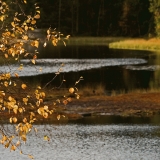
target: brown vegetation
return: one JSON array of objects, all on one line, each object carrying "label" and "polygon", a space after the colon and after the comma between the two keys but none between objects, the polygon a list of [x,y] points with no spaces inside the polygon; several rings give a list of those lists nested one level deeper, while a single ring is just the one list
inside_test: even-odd
[{"label": "brown vegetation", "polygon": [[128,94],[124,94],[113,96],[99,96],[83,97],[79,100],[73,101],[66,106],[66,110],[64,110],[64,113],[74,113],[82,115],[85,114],[96,114],[103,113],[111,115],[119,115],[128,116],[132,115],[139,116],[152,116],[156,114],[160,114],[160,93],[130,93]]}]

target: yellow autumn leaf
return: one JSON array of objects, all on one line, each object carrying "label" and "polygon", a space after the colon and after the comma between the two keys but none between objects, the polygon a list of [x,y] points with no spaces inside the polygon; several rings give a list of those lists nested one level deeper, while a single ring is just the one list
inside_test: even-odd
[{"label": "yellow autumn leaf", "polygon": [[60,115],[58,115],[57,118],[57,120],[60,120]]},{"label": "yellow autumn leaf", "polygon": [[27,118],[23,118],[23,122],[26,123],[27,123]]},{"label": "yellow autumn leaf", "polygon": [[66,101],[71,102],[72,100],[72,98],[70,97],[66,99],[68,100]]},{"label": "yellow autumn leaf", "polygon": [[5,148],[8,148],[10,144],[8,141],[5,145]]},{"label": "yellow autumn leaf", "polygon": [[44,108],[44,110],[48,111],[48,106],[45,105]]},{"label": "yellow autumn leaf", "polygon": [[37,47],[38,49],[39,45],[39,41],[36,40],[35,43],[35,47]]},{"label": "yellow autumn leaf", "polygon": [[0,20],[3,21],[4,21],[5,17],[3,14],[1,17],[0,15]]},{"label": "yellow autumn leaf", "polygon": [[53,41],[52,39],[52,44],[55,46],[57,46],[57,40],[55,38]]},{"label": "yellow autumn leaf", "polygon": [[44,109],[45,108],[41,107],[36,111],[41,115],[43,115],[44,111]]},{"label": "yellow autumn leaf", "polygon": [[34,112],[30,112],[31,117],[32,116],[35,116],[35,113]]},{"label": "yellow autumn leaf", "polygon": [[20,146],[20,141],[17,141],[16,145],[17,147]]},{"label": "yellow autumn leaf", "polygon": [[33,159],[35,158],[31,155],[29,155],[27,156],[31,159]]},{"label": "yellow autumn leaf", "polygon": [[41,89],[41,86],[37,86],[37,89]]},{"label": "yellow autumn leaf", "polygon": [[9,120],[10,123],[12,123],[12,116]]},{"label": "yellow autumn leaf", "polygon": [[31,61],[34,65],[36,63],[35,59],[32,59]]},{"label": "yellow autumn leaf", "polygon": [[[18,109],[18,105],[14,105],[13,107],[14,109]],[[16,103],[16,101],[17,100],[13,99],[13,102]]]},{"label": "yellow autumn leaf", "polygon": [[32,25],[36,24],[36,20],[32,20],[31,23]]},{"label": "yellow autumn leaf", "polygon": [[27,139],[25,134],[23,134],[22,133],[21,138],[25,143]]},{"label": "yellow autumn leaf", "polygon": [[27,30],[28,32],[28,26],[26,24],[24,28],[26,32]]},{"label": "yellow autumn leaf", "polygon": [[37,48],[39,47],[39,42],[40,41],[36,40],[31,42],[31,46],[33,46]]},{"label": "yellow autumn leaf", "polygon": [[24,109],[20,108],[18,109],[19,113],[22,113],[24,111],[22,110]]},{"label": "yellow autumn leaf", "polygon": [[27,87],[27,85],[26,84],[22,84],[21,87],[22,89],[26,89]]},{"label": "yellow autumn leaf", "polygon": [[79,99],[81,97],[77,94],[76,98]]},{"label": "yellow autumn leaf", "polygon": [[16,115],[18,110],[18,109],[14,108],[13,111]]},{"label": "yellow autumn leaf", "polygon": [[9,87],[7,86],[9,85],[7,81],[5,81],[4,84],[5,87]]},{"label": "yellow autumn leaf", "polygon": [[69,88],[69,91],[71,94],[74,93],[74,88]]},{"label": "yellow autumn leaf", "polygon": [[15,38],[15,33],[14,35],[12,32],[11,37]]},{"label": "yellow autumn leaf", "polygon": [[28,40],[28,36],[27,35],[23,35],[25,36],[22,36],[23,41],[24,40]]},{"label": "yellow autumn leaf", "polygon": [[1,97],[5,96],[5,92],[4,91],[0,91],[0,97]]},{"label": "yellow autumn leaf", "polygon": [[17,118],[15,117],[13,117],[12,120],[15,124],[17,122]]},{"label": "yellow autumn leaf", "polygon": [[46,134],[44,137],[44,141],[45,140],[49,141],[50,139]]},{"label": "yellow autumn leaf", "polygon": [[18,73],[15,73],[15,77],[19,78],[17,77],[19,77]]},{"label": "yellow autumn leaf", "polygon": [[68,104],[68,101],[67,100],[63,100],[63,104],[66,105]]},{"label": "yellow autumn leaf", "polygon": [[29,27],[29,29],[33,31],[35,29],[33,27]]},{"label": "yellow autumn leaf", "polygon": [[70,35],[68,35],[63,39],[69,39]]},{"label": "yellow autumn leaf", "polygon": [[44,92],[41,92],[40,95],[42,98],[46,98],[44,97],[46,96]]},{"label": "yellow autumn leaf", "polygon": [[14,97],[13,99],[10,95],[8,98],[8,99],[10,102],[13,101]]},{"label": "yellow autumn leaf", "polygon": [[15,151],[16,150],[16,146],[14,145],[12,145],[10,149],[12,152],[12,150]]},{"label": "yellow autumn leaf", "polygon": [[8,58],[8,54],[4,54],[5,58]]},{"label": "yellow autumn leaf", "polygon": [[48,29],[47,32],[48,36],[50,33],[50,29]]},{"label": "yellow autumn leaf", "polygon": [[28,98],[23,98],[23,101],[26,106],[28,102]]},{"label": "yellow autumn leaf", "polygon": [[30,53],[27,52],[24,56],[25,57],[27,57]]},{"label": "yellow autumn leaf", "polygon": [[48,113],[46,112],[44,112],[43,115],[44,118],[48,118]]},{"label": "yellow autumn leaf", "polygon": [[2,141],[6,141],[8,139],[7,136],[3,135],[2,140]]},{"label": "yellow autumn leaf", "polygon": [[34,60],[37,59],[37,55],[34,55],[33,58]]},{"label": "yellow autumn leaf", "polygon": [[38,14],[34,16],[35,19],[39,19],[40,17],[40,15]]},{"label": "yellow autumn leaf", "polygon": [[15,23],[13,22],[11,22],[12,27],[15,27]]},{"label": "yellow autumn leaf", "polygon": [[40,14],[40,11],[39,10],[35,11]]}]

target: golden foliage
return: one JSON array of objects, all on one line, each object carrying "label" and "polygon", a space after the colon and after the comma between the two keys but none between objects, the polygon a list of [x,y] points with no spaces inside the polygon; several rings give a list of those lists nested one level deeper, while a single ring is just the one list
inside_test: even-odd
[{"label": "golden foliage", "polygon": [[[21,58],[30,58],[30,62],[35,65],[36,64],[38,49],[40,45],[40,39],[30,39],[29,32],[35,29],[37,21],[41,18],[39,6],[35,3],[35,12],[32,12],[28,15],[24,13],[22,5],[27,5],[27,0],[21,0],[11,4],[16,4],[19,12],[15,12],[11,17],[11,13],[9,13],[9,7],[6,2],[1,1],[0,14],[0,22],[2,31],[0,41],[0,51],[3,55],[3,58],[6,59],[8,65],[9,71],[0,73],[0,110],[3,114],[3,111],[8,112],[9,116],[9,122],[16,128],[12,136],[10,133],[4,134],[2,129],[0,143],[6,148],[10,148],[10,151],[14,151],[19,148],[22,144],[22,142],[26,143],[28,133],[32,130],[34,122],[38,121],[40,116],[47,118],[54,113],[54,109],[43,103],[46,97],[46,94],[40,86],[38,86],[34,93],[30,93],[31,88],[23,82],[20,82],[20,77],[18,73],[26,66],[21,62]],[[69,35],[64,38],[62,34],[54,29],[49,28],[46,33],[46,38],[44,42],[43,47],[47,47],[47,43],[52,42],[53,46],[57,46],[59,41],[62,41],[66,47],[66,41],[71,36]],[[57,99],[54,105],[61,104],[67,105],[71,100],[71,98],[67,98],[61,101],[62,100]],[[19,68],[17,68],[17,72],[10,67],[10,60],[13,60],[19,64]],[[28,52],[25,47],[26,43],[36,50],[32,53]],[[59,75],[62,71],[62,67],[54,74]],[[75,93],[75,88],[70,88],[69,91],[71,93]],[[44,140],[50,141],[50,138],[48,136],[44,136]],[[57,114],[57,120],[60,120],[61,115]],[[28,154],[29,159],[33,159],[32,155]],[[34,130],[37,134],[37,130],[35,127]],[[25,154],[21,151],[20,149],[20,154]],[[7,17],[9,19],[6,24]],[[38,70],[42,71],[42,67]],[[14,75],[16,77],[11,77]]]},{"label": "golden foliage", "polygon": [[26,89],[27,87],[27,85],[26,84],[22,84],[21,87],[22,89]]},{"label": "golden foliage", "polygon": [[74,88],[69,88],[69,91],[71,94],[74,93]]}]

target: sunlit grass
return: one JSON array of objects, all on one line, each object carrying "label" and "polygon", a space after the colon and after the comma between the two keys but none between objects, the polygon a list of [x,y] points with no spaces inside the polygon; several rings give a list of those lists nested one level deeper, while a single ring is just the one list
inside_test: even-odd
[{"label": "sunlit grass", "polygon": [[156,50],[160,50],[160,39],[156,38],[135,38],[117,37],[71,37],[69,41],[68,42],[69,45],[105,45],[109,47],[110,48],[121,49],[125,49],[142,50],[151,50],[155,51]]},{"label": "sunlit grass", "polygon": [[160,39],[156,38],[148,39],[136,38],[138,39],[134,38],[130,38],[132,39],[122,39],[119,41],[112,42],[109,44],[109,48],[113,48],[128,49],[144,50],[160,50]]}]

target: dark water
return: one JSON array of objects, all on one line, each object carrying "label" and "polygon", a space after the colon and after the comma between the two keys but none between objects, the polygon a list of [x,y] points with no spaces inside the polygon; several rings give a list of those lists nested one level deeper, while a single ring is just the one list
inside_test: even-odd
[{"label": "dark water", "polygon": [[[133,160],[151,160],[149,159],[160,160],[160,116],[148,117],[131,117],[111,116],[101,115],[97,116],[86,117],[75,121],[69,121],[55,124],[39,125],[34,125],[38,130],[38,135],[32,132],[28,134],[28,142],[24,145],[22,145],[22,150],[27,154],[32,154],[35,158],[35,160],[55,160],[59,159],[66,160]],[[64,76],[67,81],[62,87],[67,87],[75,83],[75,82],[80,76],[84,76],[84,80],[80,82],[79,86],[103,84],[107,92],[114,90],[118,91],[123,90],[128,91],[138,89],[158,89],[160,81],[160,53],[145,51],[108,49],[107,45],[94,44],[90,45],[75,45],[68,43],[67,47],[62,46],[54,47],[50,45],[45,48],[40,48],[41,53],[39,56],[43,62],[37,62],[37,67],[33,67],[38,70],[38,67],[43,67],[45,71],[44,73],[36,74],[28,76],[32,70],[28,67],[27,71],[21,73],[25,76],[20,78],[31,83],[46,85],[45,84],[55,76],[55,68],[59,68],[60,63],[66,63],[66,69],[64,66],[64,70],[49,86],[57,86],[60,84]],[[14,160],[28,159],[28,157],[19,154],[19,151],[11,152],[0,145],[0,159]],[[7,124],[0,126],[8,129],[13,133],[13,126]],[[51,139],[49,143],[42,138],[47,134]],[[0,70],[8,70],[4,66],[0,66]],[[10,68],[14,69],[18,66],[13,66]],[[24,61],[24,65],[29,62]]]},{"label": "dark water", "polygon": [[[30,64],[25,60],[19,63],[24,63],[24,69],[21,71],[17,71],[18,65],[13,65],[9,67],[0,66],[0,71],[8,71],[14,74],[14,72],[18,72],[19,76],[23,76],[22,79],[30,83],[35,84],[44,85],[52,79],[55,75],[55,74],[61,66],[62,62],[64,65],[63,70],[51,84],[47,87],[56,87],[60,85],[63,79],[67,80],[61,87],[66,87],[73,86],[79,77],[83,76],[84,80],[80,82],[78,87],[92,86],[91,87],[101,84],[105,88],[106,92],[117,91],[123,91],[127,92],[131,90],[144,89],[144,90],[153,89],[158,89],[160,85],[160,53],[156,52],[146,51],[131,50],[113,49],[109,49],[106,43],[99,41],[98,42],[94,41],[83,43],[78,42],[75,43],[68,41],[66,48],[63,44],[59,44],[56,48],[52,44],[48,44],[44,49],[42,43],[39,48],[38,61],[36,61],[36,65]],[[29,51],[34,52],[34,48],[30,47],[26,47]],[[42,71],[39,71],[41,67]]]},{"label": "dark water", "polygon": [[[153,52],[147,51],[129,50],[115,49],[109,49],[107,45],[96,45],[96,42],[92,45],[80,45],[68,43],[66,47],[61,45],[54,47],[50,44],[45,48],[41,47],[39,56],[42,60],[47,59],[60,59],[58,60],[64,59],[64,65],[66,59],[80,62],[75,62],[75,66],[79,67],[79,69],[72,69],[66,73],[64,66],[64,71],[49,85],[54,86],[58,86],[61,82],[64,77],[66,81],[62,87],[67,87],[74,84],[78,80],[80,76],[84,76],[84,81],[80,82],[79,86],[94,86],[100,84],[102,84],[108,92],[115,90],[116,91],[125,91],[141,89],[147,90],[150,89],[159,88],[160,80],[160,53]],[[55,76],[54,72],[52,73],[46,73],[42,75],[34,76],[27,77],[27,80],[33,83],[39,83],[43,85],[49,81]],[[84,59],[92,62],[92,66],[87,68],[79,66]],[[127,63],[128,59],[132,59],[135,62],[139,60],[144,60],[145,62],[134,64],[136,63]],[[125,61],[126,60],[125,64],[112,63],[113,59]],[[102,65],[98,62],[102,60],[108,60]],[[93,65],[99,63],[98,67]],[[84,66],[89,62],[84,62]],[[71,64],[70,68],[75,68]],[[66,62],[67,64],[72,63],[70,62]]]}]

